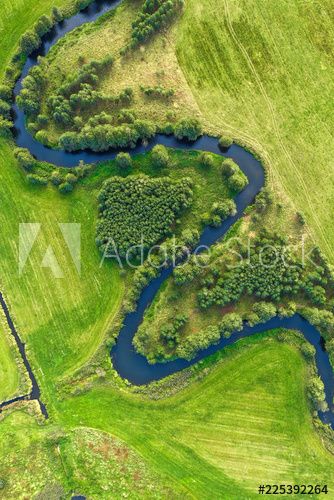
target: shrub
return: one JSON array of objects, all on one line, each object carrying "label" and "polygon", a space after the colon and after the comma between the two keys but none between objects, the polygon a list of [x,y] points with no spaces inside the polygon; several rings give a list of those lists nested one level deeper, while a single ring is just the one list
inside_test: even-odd
[{"label": "shrub", "polygon": [[308,385],[308,392],[311,400],[313,404],[316,409],[322,411],[326,411],[328,408],[325,400],[324,385],[320,377],[314,375],[311,379]]},{"label": "shrub", "polygon": [[53,25],[53,20],[48,16],[46,15],[42,15],[34,26],[36,34],[40,37],[44,36],[47,33],[52,29]]},{"label": "shrub", "polygon": [[273,195],[271,191],[270,192],[268,188],[265,188],[261,190],[261,191],[257,196],[255,202],[255,206],[258,212],[264,212],[273,202]]},{"label": "shrub", "polygon": [[274,304],[267,302],[258,302],[253,305],[252,309],[253,313],[250,317],[248,322],[252,325],[259,323],[265,323],[271,319],[276,316],[276,308]]},{"label": "shrub", "polygon": [[199,121],[196,119],[189,118],[187,119],[180,119],[175,126],[174,133],[176,137],[180,140],[186,139],[190,141],[196,141],[202,133],[202,128]]},{"label": "shrub", "polygon": [[198,333],[189,335],[177,348],[176,352],[178,356],[185,359],[190,360],[201,350],[203,350],[207,348],[211,345],[219,342],[220,338],[220,332],[218,326],[209,326]]},{"label": "shrub", "polygon": [[0,85],[0,99],[2,99],[4,101],[11,102],[12,98],[12,89],[7,85]]},{"label": "shrub", "polygon": [[233,191],[238,193],[240,192],[247,186],[248,182],[247,177],[241,172],[237,172],[228,178],[228,187]]},{"label": "shrub", "polygon": [[35,136],[36,140],[40,142],[42,144],[47,146],[48,144],[49,146],[49,141],[47,133],[45,130],[38,130]]},{"label": "shrub", "polygon": [[221,149],[225,150],[229,148],[233,143],[233,141],[230,137],[222,135],[219,139],[219,145]]},{"label": "shrub", "polygon": [[227,313],[223,318],[219,325],[219,327],[221,334],[224,338],[228,338],[234,333],[242,330],[243,326],[243,321],[240,315],[236,313]]},{"label": "shrub", "polygon": [[39,36],[34,31],[30,30],[26,32],[25,32],[22,37],[20,43],[20,47],[23,53],[28,56],[33,52],[40,46],[41,42],[41,40]]},{"label": "shrub", "polygon": [[57,7],[53,7],[52,10],[52,15],[54,22],[60,22],[64,20],[64,16],[60,10]]},{"label": "shrub", "polygon": [[132,165],[132,161],[131,157],[129,153],[121,152],[116,157],[116,163],[119,168],[123,169],[130,168]]},{"label": "shrub", "polygon": [[14,155],[18,162],[24,169],[28,171],[32,170],[36,163],[36,161],[30,153],[28,149],[22,148],[16,148],[14,151]]},{"label": "shrub", "polygon": [[72,184],[69,182],[64,182],[60,184],[58,188],[60,193],[65,194],[69,193],[73,191],[73,184]]},{"label": "shrub", "polygon": [[58,186],[63,182],[63,180],[59,170],[58,169],[54,169],[50,177],[50,180],[53,185]]},{"label": "shrub", "polygon": [[202,152],[199,156],[199,163],[203,166],[207,168],[213,167],[214,163],[212,156],[208,153],[206,152]]},{"label": "shrub", "polygon": [[78,178],[72,173],[68,173],[67,175],[66,173],[65,179],[65,183],[69,183],[73,185],[74,184],[78,181]]},{"label": "shrub", "polygon": [[169,153],[166,147],[162,145],[156,145],[152,150],[151,156],[154,167],[155,166],[159,168],[163,168],[168,166],[169,164],[170,159],[169,157]]},{"label": "shrub", "polygon": [[10,132],[13,127],[13,123],[9,120],[6,119],[0,116],[0,136],[3,137],[9,137],[11,132]]},{"label": "shrub", "polygon": [[46,178],[40,176],[35,174],[28,174],[27,176],[27,180],[30,184],[35,185],[45,186],[48,182]]},{"label": "shrub", "polygon": [[8,119],[10,117],[10,113],[11,107],[9,103],[1,99],[0,100],[0,115],[1,115],[6,119]]},{"label": "shrub", "polygon": [[233,160],[228,158],[229,159],[225,159],[222,163],[222,175],[227,178],[231,177],[234,174],[239,171],[239,167],[238,166]]}]

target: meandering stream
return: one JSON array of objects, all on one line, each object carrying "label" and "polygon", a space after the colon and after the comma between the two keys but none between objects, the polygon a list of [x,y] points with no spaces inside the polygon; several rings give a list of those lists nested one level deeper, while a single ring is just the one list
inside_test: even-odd
[{"label": "meandering stream", "polygon": [[[245,326],[241,332],[233,334],[228,340],[222,339],[219,343],[203,351],[192,361],[178,360],[150,365],[145,358],[136,352],[132,344],[133,338],[141,322],[145,313],[164,281],[169,277],[173,269],[167,269],[147,286],[141,295],[136,311],[127,315],[116,344],[111,353],[112,361],[115,368],[122,377],[137,385],[145,384],[165,377],[190,366],[207,356],[243,338],[272,329],[282,327],[300,331],[316,349],[315,360],[319,375],[324,383],[326,398],[330,411],[318,414],[321,420],[334,428],[333,398],[334,394],[334,376],[328,354],[324,348],[324,342],[318,330],[297,314],[287,319],[275,318],[266,323],[253,327]],[[229,228],[243,215],[245,208],[252,203],[256,195],[264,185],[265,179],[263,168],[256,158],[240,146],[232,145],[224,155],[236,161],[249,180],[249,184],[245,190],[236,197],[237,214],[227,220],[218,228],[206,228],[202,233],[200,244],[210,246],[224,236]],[[100,154],[86,151],[74,154],[63,151],[52,150],[37,142],[27,131],[23,112],[15,104],[13,108],[17,145],[28,149],[37,159],[46,161],[59,166],[75,167],[80,159],[89,164],[116,157],[116,152],[109,152]],[[84,23],[93,21],[119,4],[121,0],[109,1],[101,0],[93,3],[88,9],[57,25],[44,39],[43,44],[36,54],[28,58],[21,75],[15,87],[15,97],[20,92],[22,81],[32,66],[37,64],[37,55],[45,55],[56,42],[68,32]],[[147,145],[141,145],[130,151],[131,155],[149,150],[156,144],[163,144],[169,147],[207,151],[222,155],[216,139],[206,136],[191,144],[180,143],[173,137],[158,135]],[[19,348],[34,388],[29,398],[39,400],[40,392],[37,382],[25,355],[24,347],[17,334],[6,305],[1,296],[0,302]],[[45,407],[40,402],[43,413],[47,416]]]}]

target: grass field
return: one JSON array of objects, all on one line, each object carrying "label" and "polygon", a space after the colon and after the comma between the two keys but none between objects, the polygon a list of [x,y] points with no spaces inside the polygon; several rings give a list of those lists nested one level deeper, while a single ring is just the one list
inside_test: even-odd
[{"label": "grass field", "polygon": [[[213,369],[207,361],[207,370],[186,388],[173,396],[157,401],[119,389],[117,384],[99,383],[78,395],[58,400],[55,386],[90,360],[101,344],[119,309],[127,284],[112,263],[99,267],[100,257],[95,244],[95,225],[97,213],[97,196],[102,180],[115,172],[113,165],[106,164],[77,186],[71,195],[64,197],[54,188],[31,187],[13,157],[13,143],[0,139],[0,196],[1,202],[0,283],[42,389],[42,400],[47,403],[51,418],[47,425],[40,425],[23,410],[1,414],[0,422],[0,498],[33,498],[38,492],[50,499],[72,491],[94,498],[111,498],[105,482],[105,475],[116,476],[133,499],[138,481],[132,467],[141,471],[142,497],[157,496],[208,498],[256,498],[259,483],[327,484],[331,492],[334,487],[333,458],[314,429],[306,394],[307,370],[304,360],[294,347],[260,336],[240,343],[222,354],[222,360]],[[114,79],[108,88],[114,89],[133,81],[138,68],[136,83],[157,84],[160,78],[178,89],[172,110],[175,114],[189,112],[200,115],[207,129],[214,132],[225,131],[251,145],[263,156],[270,168],[270,180],[277,191],[282,191],[306,216],[313,235],[330,258],[334,234],[330,222],[333,184],[330,180],[333,112],[331,90],[332,72],[332,10],[329,0],[324,0],[319,11],[316,3],[231,0],[187,0],[184,17],[168,35],[160,37],[123,66],[117,60]],[[4,0],[0,15],[0,76],[16,47],[19,37],[43,13],[48,13],[53,5],[64,5],[67,1]],[[0,331],[0,400],[18,391],[20,379],[13,363],[14,356],[4,341]],[[83,55],[96,57],[109,50],[114,39],[126,35],[125,21],[119,17],[120,31],[105,26],[101,32],[93,30],[82,47]],[[59,228],[64,221],[81,224],[82,270],[79,276]],[[41,230],[21,275],[19,271],[19,223],[41,223]],[[205,175],[195,170],[196,193],[211,204],[219,189],[213,172]],[[55,279],[49,268],[41,267],[41,259],[50,244],[64,275]],[[75,67],[80,40],[60,51],[57,64],[64,63],[66,69]],[[112,463],[114,456],[107,455],[115,443],[131,458],[129,464]],[[183,221],[187,224],[197,224],[202,205],[198,202],[194,215],[189,213]],[[147,106],[150,117],[161,116],[166,110]],[[147,158],[142,161],[141,169],[152,174]],[[145,101],[136,101],[139,111],[145,111]],[[101,443],[101,450],[91,445],[92,441]],[[133,3],[127,2],[123,8],[133,8]],[[122,446],[112,435],[125,442]]]},{"label": "grass field", "polygon": [[3,317],[1,317],[0,320],[0,402],[8,400],[17,395],[20,387],[20,375],[14,354],[14,349],[7,326]]},{"label": "grass field", "polygon": [[93,426],[115,433],[140,452],[152,465],[170,477],[171,485],[175,481],[184,486],[189,493],[197,498],[256,498],[258,483],[293,483],[322,481],[334,486],[333,458],[325,449],[312,428],[310,412],[305,397],[305,363],[293,347],[268,339],[260,338],[243,341],[224,353],[223,362],[201,381],[195,382],[182,392],[165,400],[144,402],[140,396],[127,396],[116,391],[102,387],[67,401],[59,406],[59,418],[67,425]]},{"label": "grass field", "polygon": [[206,0],[202,2],[187,0],[185,12],[177,31],[177,53],[179,62],[206,123],[218,130],[224,130],[253,147],[264,159],[270,168],[271,179],[276,191],[282,191],[305,216],[315,241],[333,262],[334,231],[331,216],[331,209],[334,191],[333,170],[333,129],[334,109],[331,96],[332,92],[334,45],[333,31],[334,9],[332,1],[314,2],[255,0]]},{"label": "grass field", "polygon": [[[223,353],[220,361],[204,376],[173,396],[157,401],[151,401],[139,395],[133,395],[102,385],[87,393],[69,399],[57,404],[57,415],[53,423],[42,427],[22,412],[15,412],[0,424],[1,449],[0,478],[8,484],[2,493],[6,499],[30,497],[38,491],[50,494],[50,488],[67,489],[95,498],[108,498],[108,488],[103,477],[110,473],[110,481],[121,476],[121,484],[127,485],[133,452],[129,449],[130,462],[125,462],[122,471],[109,453],[113,439],[89,429],[93,428],[118,436],[143,458],[136,461],[136,468],[146,471],[141,477],[148,485],[153,482],[157,498],[167,483],[175,498],[257,498],[257,488],[260,483],[327,484],[330,492],[334,486],[333,458],[313,429],[310,410],[305,397],[306,365],[296,348],[277,342],[274,338],[260,336],[240,342]],[[136,498],[135,491],[130,487],[129,498]],[[107,489],[96,491],[97,484]],[[88,481],[87,477],[95,477],[93,482]],[[205,371],[212,365],[206,363]]]}]

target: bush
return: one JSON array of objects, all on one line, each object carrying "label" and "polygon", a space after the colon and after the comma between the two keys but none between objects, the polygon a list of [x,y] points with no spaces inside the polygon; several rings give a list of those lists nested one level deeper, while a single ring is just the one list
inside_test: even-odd
[{"label": "bush", "polygon": [[38,130],[35,136],[36,140],[40,142],[42,144],[46,146],[50,145],[49,144],[49,141],[47,133],[45,130]]},{"label": "bush", "polygon": [[30,30],[26,32],[25,32],[22,37],[20,41],[20,47],[23,53],[28,56],[33,52],[38,49],[41,43],[41,40],[39,36],[34,31]]},{"label": "bush", "polygon": [[235,313],[229,313],[224,316],[224,317],[222,321],[220,322],[219,327],[221,334],[224,338],[229,338],[233,333],[241,331],[243,328],[243,322],[242,318],[239,314]]},{"label": "bush", "polygon": [[27,180],[30,184],[35,185],[43,186],[47,185],[48,181],[47,179],[38,175],[32,174],[28,174],[27,176]]},{"label": "bush", "polygon": [[60,184],[58,188],[60,193],[65,194],[69,193],[73,191],[73,184],[72,184],[69,182],[64,182]]},{"label": "bush", "polygon": [[325,400],[324,385],[320,377],[314,375],[311,379],[308,385],[308,392],[311,400],[316,410],[325,411],[328,409],[327,405]]},{"label": "bush", "polygon": [[247,177],[241,172],[237,172],[228,178],[228,187],[233,191],[238,193],[240,192],[247,186],[248,182]]},{"label": "bush", "polygon": [[225,159],[222,163],[222,175],[227,178],[231,177],[234,174],[239,171],[239,167],[238,166],[233,160],[228,158],[229,159]]},{"label": "bush", "polygon": [[233,143],[233,141],[230,137],[222,135],[219,139],[219,145],[221,149],[225,150],[229,148]]},{"label": "bush", "polygon": [[191,141],[196,141],[202,133],[202,128],[199,121],[197,119],[193,119],[189,118],[190,119],[180,119],[175,126],[174,133],[177,139],[181,140],[185,139]]},{"label": "bush", "polygon": [[0,100],[0,115],[1,115],[6,119],[10,118],[10,115],[11,105],[7,102],[1,99]]},{"label": "bush", "polygon": [[202,152],[199,156],[199,163],[203,166],[207,168],[213,167],[214,163],[212,156],[208,153],[206,152]]},{"label": "bush", "polygon": [[162,168],[167,167],[169,164],[170,159],[169,157],[169,153],[166,147],[162,145],[156,145],[152,150],[151,156],[153,164],[155,167]]},{"label": "bush", "polygon": [[58,186],[63,182],[63,180],[59,170],[58,169],[54,169],[50,177],[50,180],[53,185]]},{"label": "bush", "polygon": [[56,7],[53,7],[52,10],[52,15],[54,22],[60,22],[64,20],[64,16],[60,10]]},{"label": "bush", "polygon": [[253,305],[252,309],[253,313],[250,317],[248,322],[252,325],[254,325],[258,323],[265,323],[271,319],[276,316],[276,307],[274,304],[267,302],[258,302]]},{"label": "bush", "polygon": [[6,119],[0,116],[0,136],[3,137],[9,137],[11,133],[11,128],[13,128],[13,123],[9,120]]},{"label": "bush", "polygon": [[73,185],[74,184],[78,181],[78,178],[72,173],[68,173],[67,175],[66,173],[65,179],[65,183],[69,183]]},{"label": "bush", "polygon": [[126,153],[122,152],[117,155],[115,160],[118,167],[122,169],[130,168],[132,165],[132,159],[129,153]]},{"label": "bush", "polygon": [[189,206],[192,195],[189,180],[185,179],[177,181],[166,178],[151,179],[145,176],[124,178],[115,177],[106,181],[99,195],[99,220],[96,233],[96,241],[102,252],[108,249],[109,242],[113,241],[120,256],[125,256],[131,247],[130,256],[140,254],[141,249],[137,247],[142,244],[145,251],[164,237],[168,232],[175,220],[175,216],[183,209]]},{"label": "bush", "polygon": [[7,85],[0,85],[0,99],[7,102],[11,102],[12,98],[12,89]]},{"label": "bush", "polygon": [[220,338],[220,332],[218,326],[209,326],[201,331],[195,334],[188,336],[177,348],[176,352],[178,356],[185,359],[190,360],[201,350],[203,350],[207,348],[211,345],[219,342]]},{"label": "bush", "polygon": [[36,161],[30,153],[28,149],[22,148],[16,148],[14,151],[14,155],[18,162],[24,169],[28,171],[32,170],[35,165],[36,165]]},{"label": "bush", "polygon": [[40,37],[42,37],[52,29],[53,25],[53,20],[48,16],[46,15],[42,15],[34,26],[36,34]]}]

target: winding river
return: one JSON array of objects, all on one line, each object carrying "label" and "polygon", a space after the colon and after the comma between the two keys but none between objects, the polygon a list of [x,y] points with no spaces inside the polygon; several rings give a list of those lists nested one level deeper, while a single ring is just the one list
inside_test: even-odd
[{"label": "winding river", "polygon": [[[111,353],[112,361],[115,368],[122,377],[137,385],[145,384],[165,377],[190,366],[209,355],[243,338],[273,329],[282,327],[302,332],[306,340],[316,348],[315,360],[319,375],[324,383],[326,400],[330,410],[326,412],[320,412],[319,416],[324,423],[329,423],[334,430],[333,398],[334,394],[334,374],[321,336],[317,329],[297,314],[287,319],[274,318],[265,324],[250,327],[246,325],[242,331],[234,334],[227,340],[225,339],[203,351],[193,361],[178,360],[150,365],[147,360],[135,351],[131,342],[142,320],[145,312],[153,300],[164,281],[169,277],[173,269],[167,269],[147,286],[140,297],[136,311],[127,315],[116,344]],[[236,197],[237,214],[227,220],[218,228],[206,228],[201,235],[200,245],[210,246],[225,235],[226,231],[243,215],[244,209],[252,203],[256,195],[264,185],[265,179],[263,168],[256,158],[240,146],[233,145],[223,155],[236,161],[249,180],[247,188]],[[18,146],[27,148],[37,159],[47,161],[58,166],[75,167],[81,159],[88,164],[114,158],[117,152],[97,153],[89,152],[71,153],[49,149],[38,142],[26,131],[24,115],[15,103],[13,107],[16,141]],[[27,60],[20,78],[15,87],[15,97],[20,92],[22,81],[32,66],[37,64],[37,55],[45,55],[56,42],[68,32],[84,23],[93,21],[119,4],[121,0],[113,1],[100,0],[95,2],[86,10],[59,24],[44,38],[42,47]],[[162,144],[169,147],[207,151],[222,155],[216,138],[204,136],[192,144],[179,142],[173,137],[158,135],[147,145],[141,145],[130,151],[132,155],[150,150],[156,144]],[[43,413],[47,416],[46,409],[40,401],[40,390],[25,354],[24,347],[18,336],[2,296],[0,296],[0,302],[19,348],[25,365],[28,371],[33,387],[30,399],[38,399]]]}]

